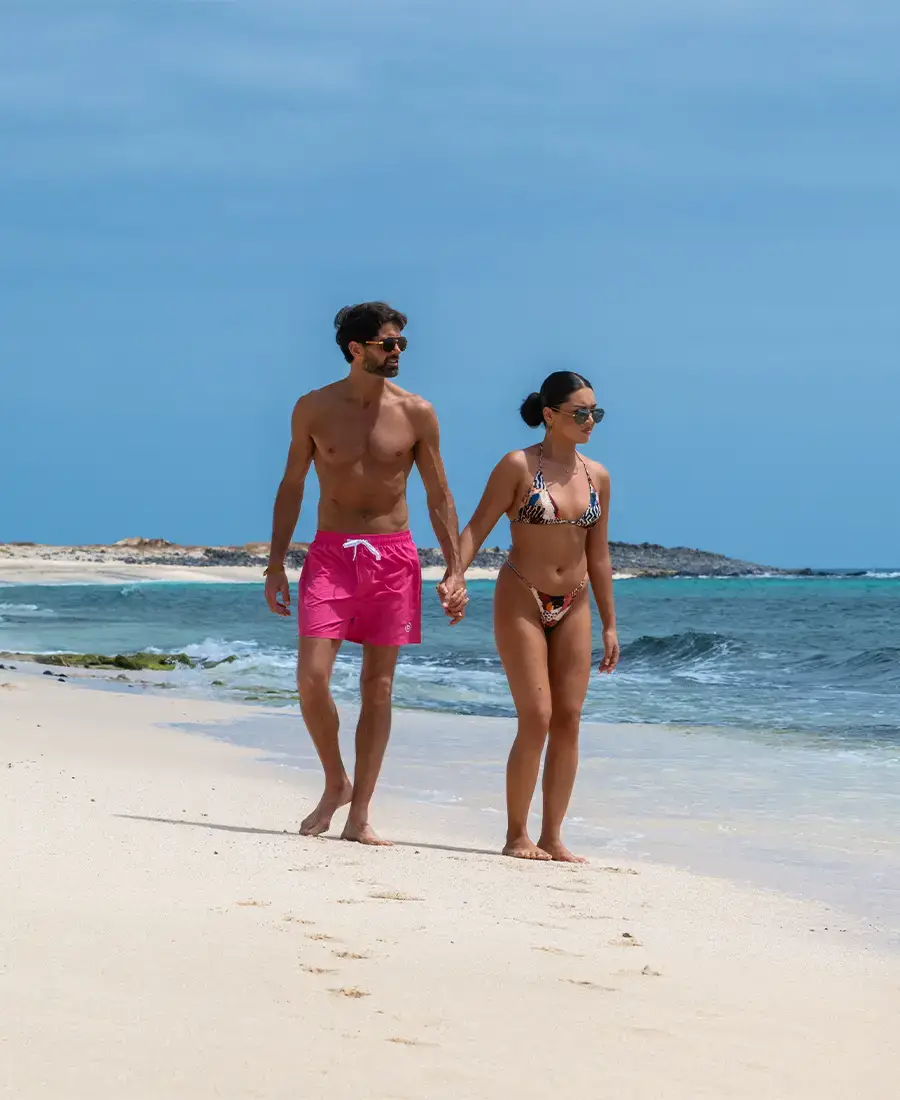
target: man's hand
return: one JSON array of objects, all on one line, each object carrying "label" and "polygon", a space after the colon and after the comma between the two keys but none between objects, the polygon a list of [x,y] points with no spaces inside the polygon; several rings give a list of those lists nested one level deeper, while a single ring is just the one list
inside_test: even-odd
[{"label": "man's hand", "polygon": [[[276,614],[283,616],[289,616],[291,599],[289,582],[283,566],[270,566],[266,574],[265,583],[265,596],[269,609]],[[279,603],[278,596],[282,597]]]},{"label": "man's hand", "polygon": [[598,668],[599,673],[611,674],[615,668],[619,661],[620,649],[615,628],[609,628],[604,630],[602,635],[604,648],[604,656]]},{"label": "man's hand", "polygon": [[460,573],[454,574],[447,572],[442,580],[437,586],[437,591],[445,613],[451,620],[450,626],[456,625],[464,617],[468,600],[465,583],[464,575]]}]

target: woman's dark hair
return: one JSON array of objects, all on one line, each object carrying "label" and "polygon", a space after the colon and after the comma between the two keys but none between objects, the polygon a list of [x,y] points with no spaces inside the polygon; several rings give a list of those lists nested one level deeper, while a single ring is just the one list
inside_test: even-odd
[{"label": "woman's dark hair", "polygon": [[524,399],[520,407],[521,417],[529,427],[539,427],[544,425],[543,408],[560,406],[575,392],[583,388],[593,388],[589,380],[576,372],[566,371],[555,371],[544,380],[539,391],[533,392]]},{"label": "woman's dark hair", "polygon": [[342,307],[335,317],[334,322],[336,333],[335,339],[347,362],[352,362],[352,356],[349,350],[349,343],[354,342],[364,343],[369,340],[374,340],[383,325],[392,324],[401,330],[407,325],[407,317],[384,302],[377,301]]}]

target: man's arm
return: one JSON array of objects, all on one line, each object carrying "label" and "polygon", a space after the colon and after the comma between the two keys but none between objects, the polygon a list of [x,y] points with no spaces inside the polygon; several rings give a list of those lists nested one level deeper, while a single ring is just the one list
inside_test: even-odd
[{"label": "man's arm", "polygon": [[459,547],[458,519],[440,453],[439,424],[433,406],[420,399],[415,410],[414,420],[417,436],[414,458],[425,488],[430,519],[447,565],[447,576],[439,589],[444,607],[450,613],[460,610],[464,600],[465,586]]},{"label": "man's arm", "polygon": [[597,671],[611,673],[618,663],[619,655],[619,645],[617,637],[611,560],[608,542],[608,532],[610,493],[610,476],[603,467],[592,463],[601,509],[601,519],[588,533],[586,549],[589,579],[603,624],[604,657]]},{"label": "man's arm", "polygon": [[284,568],[284,562],[300,514],[306,477],[313,456],[314,446],[310,430],[311,410],[311,395],[306,395],[297,402],[292,416],[291,429],[291,441],[285,471],[277,492],[274,507],[272,533],[266,578],[265,595],[270,610],[280,615],[289,615],[290,589]]}]

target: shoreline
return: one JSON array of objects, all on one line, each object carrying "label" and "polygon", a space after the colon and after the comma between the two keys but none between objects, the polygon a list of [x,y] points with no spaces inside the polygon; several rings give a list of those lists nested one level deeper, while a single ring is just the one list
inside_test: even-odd
[{"label": "shoreline", "polygon": [[[264,582],[261,568],[254,566],[179,565],[175,564],[149,564],[115,561],[108,562],[30,558],[0,557],[0,584],[15,586],[35,585],[165,583],[258,584],[262,589]],[[469,581],[492,581],[497,579],[500,569],[474,566],[465,574]],[[444,575],[443,566],[422,566],[422,576],[425,583],[438,583]],[[300,574],[300,566],[286,570],[293,583]],[[633,579],[637,574],[624,572],[613,575],[616,580]]]},{"label": "shoreline", "polygon": [[[900,956],[875,946],[856,921],[822,905],[597,850],[589,865],[527,864],[495,854],[495,824],[476,814],[378,795],[376,825],[398,843],[382,850],[296,835],[298,820],[318,794],[319,777],[260,762],[257,752],[198,735],[206,728],[225,728],[238,711],[233,705],[152,695],[89,691],[41,678],[0,673],[0,742],[4,755],[5,860],[0,865],[0,968],[12,1013],[3,1014],[0,1089],[35,1100],[70,1095],[115,1100],[125,1093],[182,1100],[298,1096],[431,1098],[544,1097],[550,1080],[572,1096],[621,1095],[638,1100],[790,1096],[792,1100],[840,1100],[856,1093],[864,1066],[868,1098],[889,1100],[899,1066],[894,1025]],[[552,1041],[521,1044],[522,1021],[551,1020]]]},{"label": "shoreline", "polygon": [[[775,772],[769,746],[749,731],[697,725],[583,720],[582,761],[568,820],[569,846],[598,856],[646,860],[837,909],[891,950],[900,949],[900,900],[890,886],[900,868],[900,852],[891,824],[852,805],[860,775],[845,769],[844,828],[830,818],[837,806],[821,786],[830,766],[817,750],[801,745],[781,746]],[[392,744],[380,786],[395,805],[439,808],[482,829],[485,820],[500,821],[506,754],[515,732],[515,719],[394,705]],[[226,725],[210,719],[193,731],[251,754],[289,776],[319,776],[319,765],[294,698],[289,705],[265,697],[244,699],[191,692],[172,677],[172,670],[47,665],[31,655],[0,654],[0,688],[5,676],[23,685],[60,683],[78,691],[160,699],[229,715]],[[821,821],[815,841],[796,837],[798,797],[806,814]],[[344,740],[357,723],[358,703],[337,703]],[[734,768],[746,778],[724,799],[714,796]],[[422,732],[430,740],[461,749],[422,754]],[[801,775],[825,797],[819,802],[793,785]],[[657,794],[659,768],[667,774],[668,797]],[[769,785],[766,797],[758,794],[760,782]],[[684,800],[690,798],[693,808],[686,814]],[[533,806],[532,828],[540,826]],[[871,786],[869,798],[883,797]],[[474,759],[471,744],[480,746]]]}]

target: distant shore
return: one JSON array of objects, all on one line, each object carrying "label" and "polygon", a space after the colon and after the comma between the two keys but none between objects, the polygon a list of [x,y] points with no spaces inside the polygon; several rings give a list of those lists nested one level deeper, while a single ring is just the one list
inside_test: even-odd
[{"label": "distant shore", "polygon": [[[128,538],[110,545],[57,546],[28,543],[0,543],[0,583],[39,584],[132,583],[139,581],[222,583],[260,583],[268,555],[268,543],[250,543],[239,546],[181,546],[162,539]],[[698,550],[616,542],[610,543],[616,579],[686,576],[729,576],[780,575],[789,572]],[[495,580],[508,552],[496,547],[480,551],[467,575],[472,580]],[[444,572],[444,561],[440,550],[420,547],[419,554],[425,581],[439,581]],[[289,571],[300,571],[309,544],[293,543],[286,558]]]}]

